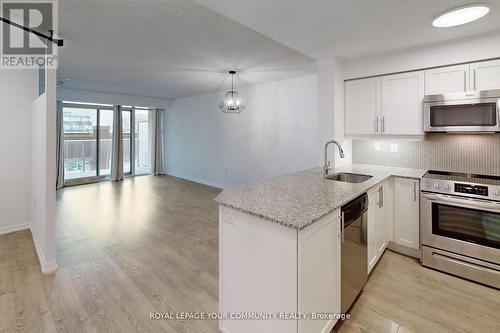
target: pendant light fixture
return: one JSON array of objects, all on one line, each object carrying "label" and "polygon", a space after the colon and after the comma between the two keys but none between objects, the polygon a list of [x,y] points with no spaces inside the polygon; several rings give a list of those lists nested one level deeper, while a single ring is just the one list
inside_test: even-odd
[{"label": "pendant light fixture", "polygon": [[239,96],[237,91],[234,90],[234,76],[237,72],[232,70],[228,72],[231,76],[231,90],[226,93],[224,100],[219,106],[220,110],[225,113],[240,113],[246,108]]}]

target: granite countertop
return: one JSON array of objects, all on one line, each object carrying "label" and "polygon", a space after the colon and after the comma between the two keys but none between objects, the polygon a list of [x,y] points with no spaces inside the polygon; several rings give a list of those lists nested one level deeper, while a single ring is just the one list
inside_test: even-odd
[{"label": "granite countertop", "polygon": [[250,184],[227,189],[220,193],[215,200],[222,205],[248,213],[272,222],[278,223],[284,226],[300,230],[305,228],[359,195],[391,176],[419,179],[425,174],[426,170],[358,164],[354,164],[337,168],[329,173],[346,172],[364,174],[374,176],[365,182],[355,184],[323,179],[322,168],[314,168]]}]

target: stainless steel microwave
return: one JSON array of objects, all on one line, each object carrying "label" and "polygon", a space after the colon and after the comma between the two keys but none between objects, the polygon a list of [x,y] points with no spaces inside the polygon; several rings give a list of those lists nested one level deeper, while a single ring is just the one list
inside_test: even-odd
[{"label": "stainless steel microwave", "polygon": [[435,95],[429,95],[424,97],[424,132],[500,132],[500,90],[488,90],[485,91],[454,93]]}]

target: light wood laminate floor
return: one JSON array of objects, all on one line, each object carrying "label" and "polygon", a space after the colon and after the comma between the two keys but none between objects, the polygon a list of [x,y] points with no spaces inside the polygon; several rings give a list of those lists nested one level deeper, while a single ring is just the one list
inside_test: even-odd
[{"label": "light wood laminate floor", "polygon": [[[187,321],[149,320],[149,312],[168,311],[190,312],[195,311],[214,312],[218,311],[218,208],[213,198],[219,193],[218,189],[166,176],[158,177],[146,176],[115,183],[107,182],[63,189],[58,195],[57,251],[59,270],[54,275],[44,275],[40,272],[30,233],[26,231],[0,236],[0,333],[23,332],[217,332],[217,321]],[[343,323],[337,331],[342,332],[500,332],[500,291],[495,290],[421,267],[415,260],[387,251],[370,278],[365,290],[352,310],[352,319]]]}]

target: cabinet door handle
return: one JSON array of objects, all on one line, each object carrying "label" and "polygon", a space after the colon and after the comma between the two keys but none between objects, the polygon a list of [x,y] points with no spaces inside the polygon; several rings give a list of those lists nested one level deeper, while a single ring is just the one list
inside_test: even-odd
[{"label": "cabinet door handle", "polygon": [[379,131],[379,118],[380,117],[376,116],[375,121],[375,133],[378,133]]},{"label": "cabinet door handle", "polygon": [[341,242],[344,243],[344,222],[345,214],[346,213],[342,212],[341,217],[341,231],[340,235],[341,239]]},{"label": "cabinet door handle", "polygon": [[385,187],[381,186],[381,191],[382,195],[381,206],[384,207],[384,188]]},{"label": "cabinet door handle", "polygon": [[383,191],[383,186],[380,186],[378,190],[379,194],[379,200],[378,204],[379,208],[382,208],[384,204]]},{"label": "cabinet door handle", "polygon": [[477,69],[474,69],[473,72],[473,79],[474,83],[473,81],[474,89],[472,90],[476,90],[477,88]]},{"label": "cabinet door handle", "polygon": [[381,125],[381,130],[383,134],[385,131],[385,116],[382,116]]},{"label": "cabinet door handle", "polygon": [[416,203],[417,199],[417,185],[416,187],[417,183],[415,181],[413,184],[414,200]]}]

